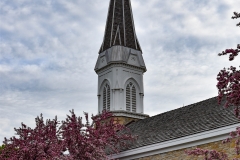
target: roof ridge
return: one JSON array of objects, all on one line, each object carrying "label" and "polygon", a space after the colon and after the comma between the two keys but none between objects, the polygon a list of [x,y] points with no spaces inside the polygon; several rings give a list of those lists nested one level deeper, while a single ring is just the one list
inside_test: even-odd
[{"label": "roof ridge", "polygon": [[168,112],[172,112],[176,110],[185,108],[195,104],[197,104],[207,101],[211,99],[217,98],[217,96],[213,97],[197,102],[195,102],[195,103],[184,106],[177,108],[176,108],[172,110],[167,111],[153,116],[149,117],[150,118],[165,114],[170,113]]}]

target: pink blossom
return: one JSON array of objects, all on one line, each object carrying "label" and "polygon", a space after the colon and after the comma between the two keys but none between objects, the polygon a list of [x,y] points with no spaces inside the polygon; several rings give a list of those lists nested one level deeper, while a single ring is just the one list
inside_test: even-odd
[{"label": "pink blossom", "polygon": [[[9,139],[5,138],[4,145],[6,146],[1,149],[0,156],[0,160],[17,160],[24,159],[43,160],[47,159],[60,160],[71,160],[75,159],[84,160],[89,160],[108,159],[112,153],[118,153],[121,147],[127,147],[127,144],[135,139],[135,137],[131,135],[129,130],[124,126],[116,123],[112,117],[112,113],[104,112],[96,116],[91,116],[93,124],[90,124],[87,113],[85,112],[86,124],[82,124],[82,118],[75,115],[74,111],[70,111],[71,115],[67,115],[66,121],[62,121],[62,125],[58,127],[59,123],[56,118],[52,120],[48,120],[44,123],[42,115],[36,118],[36,126],[33,130],[22,123],[22,127],[15,130],[19,138],[13,137]],[[69,152],[69,155],[64,155],[65,150]]]}]

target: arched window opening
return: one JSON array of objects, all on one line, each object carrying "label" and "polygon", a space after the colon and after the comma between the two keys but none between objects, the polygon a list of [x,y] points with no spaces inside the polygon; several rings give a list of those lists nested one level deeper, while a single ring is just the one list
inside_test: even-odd
[{"label": "arched window opening", "polygon": [[126,92],[126,109],[127,111],[131,111],[131,99],[130,96],[131,98],[130,91],[130,87],[131,86],[127,85]]},{"label": "arched window opening", "polygon": [[132,112],[136,112],[136,90],[134,85],[132,88]]},{"label": "arched window opening", "polygon": [[132,112],[136,112],[136,89],[134,85],[130,82],[126,87],[126,110]]},{"label": "arched window opening", "polygon": [[106,88],[104,86],[103,93],[103,110],[106,110]]},{"label": "arched window opening", "polygon": [[110,111],[110,88],[108,84],[106,84],[103,89],[103,110],[107,110]]},{"label": "arched window opening", "polygon": [[110,87],[108,85],[107,90],[107,110],[110,111]]}]

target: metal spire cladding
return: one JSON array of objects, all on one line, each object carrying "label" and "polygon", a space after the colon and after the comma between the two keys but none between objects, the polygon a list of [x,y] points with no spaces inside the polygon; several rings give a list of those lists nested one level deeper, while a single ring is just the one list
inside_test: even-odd
[{"label": "metal spire cladding", "polygon": [[100,53],[111,47],[115,45],[119,45],[131,48],[137,50],[141,51],[141,48],[139,44],[138,40],[136,36],[133,18],[131,4],[130,0],[110,0],[106,25],[105,32],[103,40],[103,42],[99,51],[99,53]]}]

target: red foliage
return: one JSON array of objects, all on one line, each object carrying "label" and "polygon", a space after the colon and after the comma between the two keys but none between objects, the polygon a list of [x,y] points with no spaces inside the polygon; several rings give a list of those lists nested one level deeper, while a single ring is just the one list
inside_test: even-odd
[{"label": "red foliage", "polygon": [[[232,16],[232,19],[235,19],[240,18],[240,13],[234,12],[234,16]],[[238,24],[235,25],[240,27],[240,21]]]},{"label": "red foliage", "polygon": [[0,159],[6,159],[7,156],[9,160],[10,159],[12,160],[27,159],[53,159],[57,157],[63,153],[63,142],[59,136],[59,130],[57,130],[57,127],[58,123],[57,118],[56,118],[51,121],[52,120],[47,120],[45,125],[42,115],[40,117],[35,118],[36,124],[36,128],[32,129],[28,127],[25,124],[21,123],[22,127],[18,129],[14,128],[14,129],[19,137],[20,138],[13,137],[8,140],[5,137],[4,145],[5,143],[5,147],[2,151],[1,156],[0,154]]},{"label": "red foliage", "polygon": [[[20,160],[22,159],[41,160],[51,159],[82,160],[108,159],[106,152],[110,155],[113,153],[118,153],[120,147],[125,147],[130,142],[135,139],[130,133],[130,132],[126,127],[115,122],[112,117],[112,113],[106,112],[94,117],[92,116],[93,123],[90,126],[87,113],[85,113],[86,120],[86,124],[82,124],[82,118],[78,117],[74,114],[74,111],[70,111],[72,116],[67,115],[66,121],[62,121],[62,125],[58,127],[59,123],[56,118],[52,120],[48,120],[44,123],[42,115],[36,118],[36,126],[33,130],[22,123],[22,127],[18,129],[15,129],[16,133],[20,138],[13,137],[9,139],[5,139],[4,143],[4,147],[0,153],[0,160]],[[66,151],[70,153],[67,155],[62,154]]]},{"label": "red foliage", "polygon": [[237,67],[233,67],[231,66],[230,68],[226,70],[225,68],[218,73],[217,78],[218,82],[217,86],[219,95],[218,96],[219,103],[222,101],[223,97],[226,97],[226,101],[224,106],[227,108],[227,107],[231,106],[235,106],[235,114],[237,118],[240,118],[239,116],[240,96],[240,71],[235,68]]},{"label": "red foliage", "polygon": [[[219,103],[222,101],[223,97],[226,97],[226,101],[224,106],[227,107],[231,106],[235,106],[235,114],[237,118],[240,118],[239,114],[240,112],[240,71],[235,68],[237,67],[233,67],[231,66],[230,68],[221,70],[217,76],[218,84],[217,83],[218,93],[218,97]],[[229,60],[232,61],[237,56],[240,51],[240,44],[238,44],[237,47],[237,49],[227,49],[221,53],[219,53],[219,56],[230,54],[229,56]],[[234,19],[240,18],[240,13],[234,12],[234,16],[231,18]],[[236,25],[240,27],[240,23]]]},{"label": "red foliage", "polygon": [[126,147],[128,142],[134,139],[134,138],[130,133],[125,126],[115,123],[112,117],[112,113],[108,112],[104,112],[100,115],[96,116],[91,116],[94,123],[90,125],[88,118],[88,114],[85,113],[86,121],[86,125],[82,125],[82,119],[79,117],[77,118],[73,111],[71,111],[72,115],[71,116],[67,116],[66,121],[63,122],[62,131],[62,135],[67,145],[70,155],[72,155],[73,159],[87,160],[108,159],[108,158],[105,152],[107,150],[108,154],[114,153],[118,153],[120,147]]},{"label": "red foliage", "polygon": [[223,52],[218,54],[220,56],[230,54],[229,57],[229,61],[235,60],[234,59],[238,54],[240,51],[240,44],[238,44],[237,47],[237,49],[226,49],[225,51],[221,51]]},{"label": "red foliage", "polygon": [[[218,97],[219,103],[221,102],[224,96],[226,97],[226,101],[224,106],[227,107],[231,106],[235,106],[235,114],[237,118],[240,118],[239,116],[240,110],[239,108],[240,104],[240,71],[235,68],[237,67],[233,67],[231,66],[230,68],[221,70],[217,76],[218,84],[217,83],[218,93]],[[237,56],[240,51],[240,44],[238,44],[237,47],[237,49],[227,49],[221,53],[217,54],[220,56],[229,54],[229,60],[232,61]],[[240,18],[240,13],[234,12],[234,16],[231,18],[234,19]],[[236,25],[240,27],[240,23]]]}]

